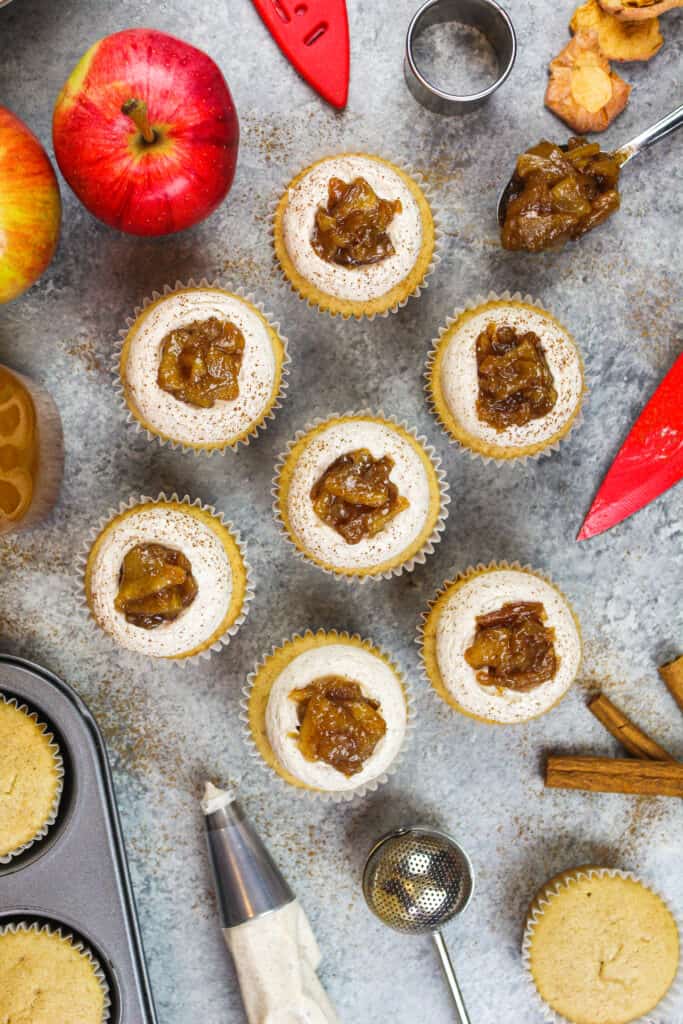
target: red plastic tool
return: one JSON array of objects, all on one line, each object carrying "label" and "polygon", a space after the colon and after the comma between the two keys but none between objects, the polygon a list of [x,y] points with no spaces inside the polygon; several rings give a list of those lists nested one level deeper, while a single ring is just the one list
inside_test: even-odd
[{"label": "red plastic tool", "polygon": [[683,354],[681,354],[644,408],[611,466],[600,488],[578,535],[577,540],[587,539],[603,532],[636,512],[683,478]]},{"label": "red plastic tool", "polygon": [[300,74],[325,100],[341,110],[346,105],[348,93],[350,61],[349,33],[346,0],[253,0],[254,5],[284,54]]}]

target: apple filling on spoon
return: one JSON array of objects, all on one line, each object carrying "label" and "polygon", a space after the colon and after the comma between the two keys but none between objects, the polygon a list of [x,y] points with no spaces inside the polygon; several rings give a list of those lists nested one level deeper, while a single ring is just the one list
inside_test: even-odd
[{"label": "apple filling on spoon", "polygon": [[620,207],[619,187],[620,163],[615,155],[601,150],[599,145],[580,137],[571,137],[565,148],[544,140],[519,156],[507,193],[507,201],[501,233],[501,242],[505,249],[538,252],[577,239],[602,223]]}]

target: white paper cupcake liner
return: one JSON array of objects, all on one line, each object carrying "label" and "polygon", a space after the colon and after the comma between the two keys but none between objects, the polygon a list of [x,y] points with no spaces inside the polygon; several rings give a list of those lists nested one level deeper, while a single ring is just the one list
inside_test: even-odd
[{"label": "white paper cupcake liner", "polygon": [[574,338],[570,335],[575,346],[580,363],[583,377],[583,389],[580,401],[579,409],[566,432],[562,437],[535,453],[514,455],[509,458],[505,458],[486,455],[473,449],[453,436],[442,418],[435,402],[431,386],[431,382],[435,360],[444,336],[464,313],[490,302],[518,302],[533,306],[543,312],[548,313],[544,306],[530,295],[523,295],[519,292],[511,293],[505,290],[501,295],[491,291],[486,295],[478,295],[453,311],[440,328],[438,336],[432,340],[424,373],[424,389],[430,411],[450,444],[456,446],[467,453],[471,458],[500,466],[535,460],[558,451],[560,447],[583,422],[583,411],[591,389],[582,354]]},{"label": "white paper cupcake liner", "polygon": [[[541,898],[535,897],[534,904],[538,899],[538,905],[533,907],[527,918],[522,945],[522,959],[525,971],[528,993],[540,1016],[549,1024],[577,1024],[554,1011],[542,998],[535,984],[531,969],[531,942],[534,929],[552,897],[576,879],[608,876],[612,878],[629,879],[642,885],[661,899],[673,915],[679,931],[679,938],[683,940],[681,925],[683,921],[683,908],[672,904],[663,898],[658,891],[644,882],[635,873],[618,869],[587,867],[572,870],[553,884]],[[629,1024],[674,1024],[681,1019],[679,1015],[683,990],[683,964],[679,959],[679,967],[671,987],[654,1010],[644,1016],[633,1019]]]},{"label": "white paper cupcake liner", "polygon": [[[336,153],[322,152],[310,159],[307,166],[310,167],[322,160],[353,154],[379,158],[396,167],[413,180],[420,188],[426,199],[431,211],[434,227],[434,248],[430,262],[421,280],[409,294],[389,308],[379,313],[344,313],[321,308],[313,299],[303,296],[289,278],[275,255],[275,259],[284,284],[294,292],[302,301],[322,314],[345,319],[366,320],[371,321],[378,317],[385,318],[406,306],[410,299],[419,297],[429,285],[428,279],[434,272],[441,261],[444,241],[444,235],[440,225],[441,218],[434,190],[426,178],[409,163],[389,157],[380,157],[376,154],[345,150]],[[269,215],[271,241],[274,249],[274,228],[276,213],[282,198],[294,178],[306,168],[300,168],[284,180],[276,196],[271,202]]]},{"label": "white paper cupcake liner", "polygon": [[[239,531],[212,506],[202,503],[200,499],[191,499],[187,494],[181,498],[176,492],[170,496],[161,491],[156,498],[143,495],[133,495],[126,501],[122,501],[116,509],[112,508],[98,522],[89,535],[81,552],[77,557],[77,588],[75,597],[78,610],[84,621],[89,621],[116,646],[131,653],[176,665],[181,665],[207,659],[227,646],[247,617],[254,594],[253,571],[247,557],[247,551]],[[101,627],[93,615],[87,599],[85,581],[88,558],[93,545],[106,526],[117,516],[139,504],[173,502],[196,507],[212,516],[229,531],[239,550],[246,574],[246,586],[241,612],[227,630],[210,646],[190,656],[160,656],[148,655],[125,647]]]},{"label": "white paper cupcake liner", "polygon": [[[549,712],[566,697],[579,675],[583,658],[583,640],[581,625],[571,602],[550,575],[529,565],[523,565],[517,561],[510,562],[502,560],[489,562],[488,564],[478,563],[448,578],[429,602],[427,608],[421,614],[415,639],[420,655],[421,677],[428,686],[434,698],[442,704],[445,702],[459,713],[488,725],[500,727],[511,727],[524,724]],[[427,669],[425,653],[425,628],[435,606],[454,584],[470,577],[492,570],[502,570],[526,572],[543,580],[561,595],[570,610],[578,635],[581,646],[581,656],[574,679],[567,689],[553,705],[530,718],[522,719],[517,722],[499,722],[493,719],[487,719],[472,714],[458,704],[457,699],[453,696],[454,703],[447,701],[438,691]]]},{"label": "white paper cupcake liner", "polygon": [[6,934],[29,933],[53,935],[67,942],[89,962],[100,986],[103,994],[104,1000],[101,1024],[106,1024],[110,1020],[111,1003],[109,983],[106,975],[99,961],[84,942],[76,938],[67,928],[57,927],[52,927],[46,923],[41,924],[29,921],[21,921],[17,923],[12,922],[4,926],[0,925],[0,935]]},{"label": "white paper cupcake liner", "polygon": [[[446,473],[441,467],[441,459],[427,439],[404,421],[399,421],[387,415],[381,410],[375,413],[364,409],[318,418],[306,424],[303,429],[298,431],[285,450],[277,457],[271,490],[275,520],[280,534],[293,550],[297,558],[314,565],[332,577],[344,579],[349,583],[364,584],[371,580],[390,579],[425,563],[427,556],[433,553],[435,545],[441,540],[448,514],[448,507],[451,501]],[[380,573],[368,573],[363,575],[333,569],[318,562],[296,544],[280,515],[280,479],[283,468],[293,449],[299,441],[318,426],[336,420],[351,417],[365,417],[384,421],[405,431],[421,446],[431,462],[437,477],[440,494],[440,509],[434,529],[419,551],[404,562]]]},{"label": "white paper cupcake liner", "polygon": [[[149,441],[156,441],[160,446],[196,455],[212,455],[216,453],[223,456],[229,451],[236,451],[240,445],[248,446],[250,441],[266,430],[285,400],[289,386],[289,366],[291,362],[288,338],[280,332],[280,325],[256,298],[254,294],[230,283],[202,278],[198,283],[191,279],[186,283],[176,281],[175,286],[165,285],[161,292],[155,290],[134,309],[133,316],[126,319],[126,326],[119,332],[110,369],[114,387],[120,407],[131,430],[145,435]],[[181,441],[165,438],[142,424],[128,406],[120,371],[120,362],[123,347],[131,328],[142,313],[155,302],[178,291],[193,288],[213,288],[227,292],[245,301],[256,309],[278,337],[283,347],[283,357],[280,375],[280,386],[274,400],[262,417],[252,425],[248,433],[227,442],[212,446],[193,446]]]},{"label": "white paper cupcake liner", "polygon": [[[34,490],[31,503],[25,515],[17,523],[10,523],[3,529],[0,522],[0,535],[29,530],[40,524],[48,517],[58,500],[63,476],[64,458],[64,446],[62,422],[58,408],[50,393],[42,386],[18,371],[6,366],[7,370],[23,384],[32,399],[36,417],[38,444],[38,472],[34,480]],[[4,443],[0,436],[0,446]]]},{"label": "white paper cupcake liner", "polygon": [[6,865],[12,860],[25,852],[46,836],[57,820],[64,786],[64,762],[60,749],[47,725],[42,722],[38,714],[30,709],[25,703],[20,703],[13,697],[7,697],[0,691],[0,702],[14,707],[19,711],[25,713],[29,719],[35,723],[48,741],[50,750],[54,759],[57,778],[57,786],[54,799],[48,816],[40,828],[30,840],[0,857],[0,865]]},{"label": "white paper cupcake liner", "polygon": [[[279,645],[274,645],[247,676],[247,683],[242,689],[243,698],[240,702],[240,720],[242,724],[242,734],[250,756],[271,779],[275,780],[288,792],[326,803],[350,803],[361,799],[369,793],[374,792],[396,773],[402,762],[407,748],[411,742],[417,717],[414,692],[401,668],[371,641],[361,638],[359,634],[350,634],[345,631],[319,629],[315,632],[309,629],[284,639]],[[360,642],[364,649],[380,657],[397,675],[401,682],[406,702],[406,730],[400,750],[388,768],[376,778],[350,791],[326,791],[292,785],[264,760],[254,740],[249,723],[249,707],[252,691],[257,677],[270,658],[283,648],[294,642],[313,636],[336,637],[340,642],[349,641]]]}]

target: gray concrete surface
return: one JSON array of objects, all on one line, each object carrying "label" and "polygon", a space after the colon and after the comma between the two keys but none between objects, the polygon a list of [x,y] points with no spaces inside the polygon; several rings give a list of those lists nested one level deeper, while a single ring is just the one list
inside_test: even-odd
[{"label": "gray concrete surface", "polygon": [[[624,172],[624,206],[608,227],[560,253],[530,258],[500,251],[493,214],[497,192],[519,150],[542,136],[565,139],[567,129],[542,107],[547,62],[565,43],[572,4],[508,0],[521,48],[513,76],[489,106],[464,119],[444,120],[417,107],[404,86],[401,69],[403,36],[416,0],[350,0],[353,78],[348,109],[341,115],[325,107],[285,63],[248,0],[61,0],[16,0],[0,12],[0,100],[28,122],[50,148],[51,105],[69,70],[94,39],[126,26],[151,25],[180,35],[211,53],[227,75],[241,117],[242,143],[236,185],[213,218],[176,238],[149,242],[127,237],[96,223],[64,186],[64,227],[59,252],[49,272],[27,295],[0,311],[0,359],[48,384],[62,411],[68,448],[61,504],[44,529],[0,541],[0,641],[3,649],[33,658],[68,679],[90,703],[108,740],[154,990],[162,1024],[218,1024],[243,1021],[237,985],[218,928],[196,799],[203,775],[241,781],[242,799],[313,918],[325,956],[323,976],[344,1022],[449,1022],[454,1016],[429,942],[394,936],[369,917],[360,894],[358,872],[371,841],[390,826],[419,819],[449,828],[466,844],[478,871],[478,888],[470,910],[447,933],[474,1023],[533,1024],[537,1019],[524,989],[519,952],[524,909],[537,886],[560,869],[588,862],[632,868],[683,905],[682,822],[679,801],[543,791],[540,765],[547,749],[616,754],[618,747],[585,709],[587,693],[602,688],[674,752],[683,757],[683,718],[656,675],[655,666],[683,648],[682,590],[683,490],[675,489],[609,534],[580,546],[573,539],[601,477],[642,404],[680,349],[681,136],[668,141]],[[253,290],[282,321],[293,355],[290,398],[265,435],[247,450],[211,461],[162,450],[126,430],[107,372],[115,336],[137,301],[157,287],[193,276],[221,276]],[[445,537],[433,558],[411,575],[354,592],[295,559],[279,540],[271,518],[269,487],[275,456],[310,417],[355,406],[380,407],[419,426],[444,456],[454,499]],[[236,715],[245,674],[270,645],[305,627],[339,627],[370,636],[400,660],[416,686],[420,721],[415,744],[392,783],[357,807],[322,807],[283,791],[247,760]],[[178,671],[122,652],[76,617],[73,589],[75,557],[94,521],[125,497],[162,490],[186,492],[218,505],[245,533],[257,578],[257,597],[247,623],[229,648],[208,663]],[[284,179],[319,154],[358,147],[414,163],[434,187],[445,229],[444,260],[424,296],[390,319],[359,325],[320,317],[279,286],[268,240],[268,211]],[[448,446],[427,411],[420,377],[430,340],[451,309],[476,293],[509,288],[531,293],[570,327],[581,345],[593,384],[584,424],[553,459],[496,470]],[[445,577],[472,562],[514,558],[551,572],[575,603],[585,634],[583,677],[558,710],[528,726],[497,729],[475,724],[449,711],[420,680],[414,637],[419,614]],[[667,43],[651,64],[619,68],[635,88],[626,111],[603,137],[608,145],[624,141],[681,101],[681,18],[675,12],[661,20]],[[669,1019],[658,1024],[682,1024],[683,1003]]]}]

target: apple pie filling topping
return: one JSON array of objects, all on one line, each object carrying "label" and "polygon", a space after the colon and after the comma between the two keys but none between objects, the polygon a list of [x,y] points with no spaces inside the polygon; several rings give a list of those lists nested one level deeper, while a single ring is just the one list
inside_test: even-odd
[{"label": "apple pie filling topping", "polygon": [[217,400],[232,401],[239,396],[239,375],[243,358],[245,343],[244,335],[233,323],[211,317],[171,331],[162,340],[158,377],[159,387],[179,400],[198,408],[213,408]]},{"label": "apple pie filling topping", "polygon": [[554,630],[545,625],[546,613],[542,602],[508,602],[496,611],[476,617],[476,629],[473,643],[464,653],[465,660],[475,671],[479,684],[524,692],[533,689],[554,678],[559,664],[554,645]]},{"label": "apple pie filling topping", "polygon": [[362,540],[376,535],[396,516],[408,507],[408,500],[399,495],[397,486],[390,481],[390,474],[395,462],[389,455],[375,460],[369,450],[363,448],[341,456],[330,465],[311,490],[311,498],[315,512],[320,519],[339,533],[348,544],[357,544]]},{"label": "apple pie filling topping", "polygon": [[377,263],[394,254],[395,250],[387,230],[395,215],[402,210],[401,200],[380,199],[366,180],[362,177],[357,177],[348,184],[334,176],[328,183],[328,198],[327,207],[320,206],[316,212],[314,233],[311,240],[314,251],[325,261],[345,267],[360,267]]},{"label": "apple pie filling topping", "polygon": [[124,557],[119,576],[119,585],[115,603],[116,610],[123,614],[129,623],[147,629],[152,629],[164,623],[174,621],[195,599],[198,589],[189,560],[179,551],[157,543],[143,543],[135,546]]},{"label": "apple pie filling topping", "polygon": [[499,431],[513,426],[523,426],[533,419],[543,417],[553,409],[558,397],[552,376],[539,337],[531,331],[517,332],[514,327],[489,323],[477,338],[476,349],[479,391],[477,402],[477,412],[480,419]]},{"label": "apple pie filling topping", "polygon": [[328,675],[317,679],[304,688],[292,691],[289,698],[296,702],[299,727],[294,737],[303,756],[310,761],[322,761],[349,777],[359,773],[386,732],[386,723],[380,711],[380,702],[364,697],[359,683],[334,675]]}]

